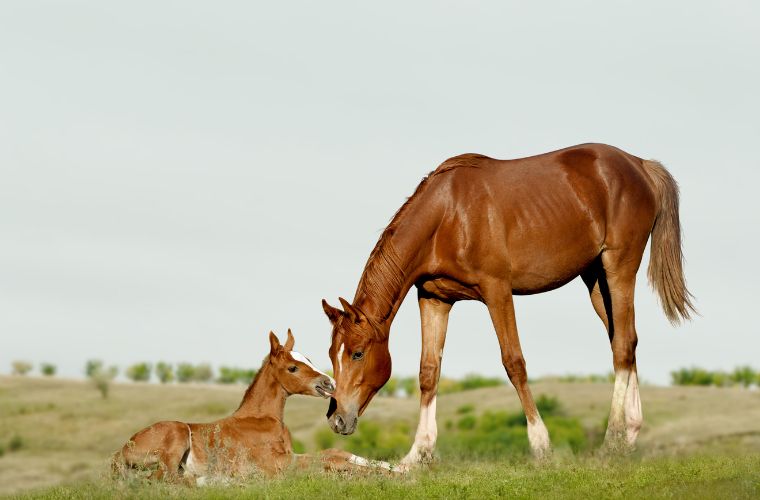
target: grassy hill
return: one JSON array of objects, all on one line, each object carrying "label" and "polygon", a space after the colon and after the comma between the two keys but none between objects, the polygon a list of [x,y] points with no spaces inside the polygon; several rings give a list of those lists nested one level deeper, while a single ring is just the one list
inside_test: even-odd
[{"label": "grassy hill", "polygon": [[[681,477],[672,491],[706,494],[729,486],[734,495],[749,496],[760,494],[760,392],[734,388],[645,386],[641,388],[645,420],[636,455],[610,465],[593,456],[558,457],[553,464],[538,467],[525,459],[471,464],[446,455],[431,469],[401,479],[365,478],[348,484],[339,477],[326,478],[327,483],[308,475],[248,485],[249,495],[287,496],[294,485],[301,485],[296,496],[305,495],[309,488],[317,488],[319,496],[351,494],[351,489],[361,483],[360,492],[369,496],[378,487],[378,495],[397,491],[406,496],[434,495],[437,490],[444,496],[474,496],[499,493],[495,490],[481,490],[497,477],[501,478],[494,488],[514,488],[529,496],[565,486],[559,491],[603,493],[596,481],[615,492],[640,483],[645,488],[657,488],[656,472],[665,472],[658,479],[669,482]],[[87,382],[21,377],[0,377],[0,444],[5,453],[0,458],[0,494],[10,494],[34,488],[48,496],[109,496],[120,492],[126,495],[187,496],[189,491],[178,492],[166,486],[140,486],[139,493],[118,490],[123,487],[104,479],[108,457],[135,431],[157,420],[208,421],[232,413],[243,393],[242,386],[114,384],[109,399],[104,400]],[[612,386],[604,383],[566,383],[549,381],[533,383],[533,393],[558,397],[568,415],[577,418],[589,429],[601,429],[608,412]],[[490,410],[519,411],[519,403],[512,387],[502,386],[439,396],[438,419],[441,434],[445,433],[445,421],[456,418],[457,409],[472,404],[477,415]],[[297,396],[288,399],[285,419],[293,434],[309,450],[315,450],[314,434],[325,427],[326,400]],[[362,419],[383,423],[406,421],[412,430],[416,425],[418,402],[414,399],[376,398]],[[622,476],[635,482],[613,486]],[[38,490],[62,484],[73,485],[62,489]],[[531,478],[531,487],[517,480]],[[530,490],[543,484],[550,489]],[[587,477],[589,481],[577,483],[579,477]],[[683,490],[690,484],[698,487]]]}]

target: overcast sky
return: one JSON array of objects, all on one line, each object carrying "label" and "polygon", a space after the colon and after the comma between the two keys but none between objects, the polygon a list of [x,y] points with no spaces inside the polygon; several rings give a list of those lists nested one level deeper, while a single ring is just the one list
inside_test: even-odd
[{"label": "overcast sky", "polygon": [[[666,384],[670,370],[691,365],[724,370],[746,362],[760,368],[760,330],[753,312],[757,306],[760,160],[760,4],[751,1],[611,2],[336,2],[58,1],[10,0],[0,3],[0,373],[8,373],[12,359],[55,362],[63,376],[79,376],[88,357],[122,365],[142,360],[257,366],[268,349],[267,332],[294,329],[297,347],[320,366],[328,366],[329,326],[319,302],[352,297],[366,258],[392,214],[427,173],[448,157],[470,151],[504,159],[528,156],[583,142],[607,142],[641,157],[661,160],[681,184],[687,280],[702,316],[682,328],[671,328],[645,281],[643,262],[636,294],[639,371],[645,380]],[[518,325],[530,376],[611,371],[610,344],[579,279],[554,292],[516,299]],[[504,376],[495,335],[483,304],[460,301],[452,312],[443,365],[444,375],[459,376],[472,371]],[[393,325],[390,343],[396,376],[417,373],[420,348],[419,313],[412,291]]]}]

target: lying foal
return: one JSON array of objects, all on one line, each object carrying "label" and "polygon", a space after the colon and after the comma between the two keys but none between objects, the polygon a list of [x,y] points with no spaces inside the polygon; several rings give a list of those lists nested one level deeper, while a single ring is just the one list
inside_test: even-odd
[{"label": "lying foal", "polygon": [[[207,475],[243,475],[255,468],[270,476],[282,471],[296,461],[302,465],[312,462],[313,457],[293,455],[290,432],[283,422],[285,399],[293,393],[329,398],[335,388],[334,380],[314,367],[305,356],[292,350],[294,343],[292,332],[288,329],[288,339],[283,347],[274,333],[270,332],[270,352],[252,383],[248,388],[238,409],[230,416],[211,423],[191,424],[175,421],[158,422],[136,433],[113,457],[114,472],[124,468],[141,468],[158,467],[149,477],[159,479],[165,477],[171,479],[178,478],[181,467],[185,476],[194,476],[201,481]],[[388,470],[391,466],[381,462],[372,462],[339,450],[327,450],[318,457],[326,468],[342,470],[358,467],[376,466]]]}]

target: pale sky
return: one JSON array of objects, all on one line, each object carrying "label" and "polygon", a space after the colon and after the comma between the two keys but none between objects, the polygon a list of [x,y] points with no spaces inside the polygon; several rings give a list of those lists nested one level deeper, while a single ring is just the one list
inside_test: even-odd
[{"label": "pale sky", "polygon": [[[319,301],[353,297],[361,270],[383,227],[424,175],[448,157],[468,151],[512,159],[584,142],[606,142],[641,157],[661,160],[681,184],[687,280],[702,316],[680,328],[671,328],[644,278],[645,257],[636,294],[639,372],[646,381],[667,383],[670,371],[689,364],[724,370],[747,362],[760,369],[760,332],[754,317],[760,271],[753,259],[760,253],[758,194],[760,179],[760,4],[750,1],[598,2],[338,2],[58,1],[6,0],[0,4],[0,373],[8,373],[13,359],[56,362],[62,376],[81,376],[86,358],[98,358],[122,366],[142,360],[257,366],[268,349],[267,332],[294,328],[296,347],[320,366],[328,367],[329,325]],[[604,373],[612,369],[609,344],[579,279],[554,292],[517,299],[517,318],[530,377],[562,373]],[[495,335],[483,304],[461,301],[452,312],[443,365],[443,375],[460,376],[472,371],[504,376]],[[390,343],[396,376],[417,373],[420,348],[418,313],[413,290],[393,325]]]}]

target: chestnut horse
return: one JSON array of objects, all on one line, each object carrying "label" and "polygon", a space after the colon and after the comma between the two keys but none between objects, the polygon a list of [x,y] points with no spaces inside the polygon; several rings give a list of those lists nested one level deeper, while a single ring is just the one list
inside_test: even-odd
[{"label": "chestnut horse", "polygon": [[429,460],[437,439],[436,396],[449,312],[457,300],[478,300],[486,304],[500,345],[502,363],[518,394],[526,417],[531,450],[539,458],[550,451],[550,440],[531,393],[516,326],[513,296],[553,290],[580,276],[587,288],[594,308],[608,332],[612,350],[615,381],[605,442],[608,447],[633,446],[642,422],[635,352],[637,337],[634,322],[634,284],[644,250],[651,234],[651,253],[648,276],[661,301],[666,316],[674,324],[694,312],[683,274],[677,183],[657,161],[644,160],[608,145],[586,144],[523,159],[499,160],[472,153],[448,159],[426,177],[393,217],[368,259],[352,303],[341,298],[342,310],[321,302],[333,326],[330,353],[337,384],[327,416],[331,427],[336,433],[351,434],[367,405],[391,375],[391,361],[388,344],[391,323],[410,287],[416,285],[421,316],[422,350],[420,366],[421,412],[414,444],[400,465],[405,468]]},{"label": "chestnut horse", "polygon": [[[273,332],[269,334],[270,352],[245,394],[238,408],[231,416],[209,423],[187,423],[175,421],[158,422],[136,433],[113,457],[112,464],[115,473],[126,468],[156,468],[149,477],[177,479],[182,472],[185,477],[195,477],[201,485],[207,475],[228,476],[239,476],[255,469],[269,475],[280,472],[296,461],[302,466],[311,462],[313,457],[293,454],[290,433],[283,421],[285,401],[290,394],[301,394],[328,398],[336,386],[332,378],[315,368],[305,356],[292,350],[294,343],[292,332],[288,329],[288,339],[283,347]],[[370,461],[339,450],[326,450],[318,458],[326,468],[341,470],[373,466],[390,471],[390,466],[383,462]]]}]

